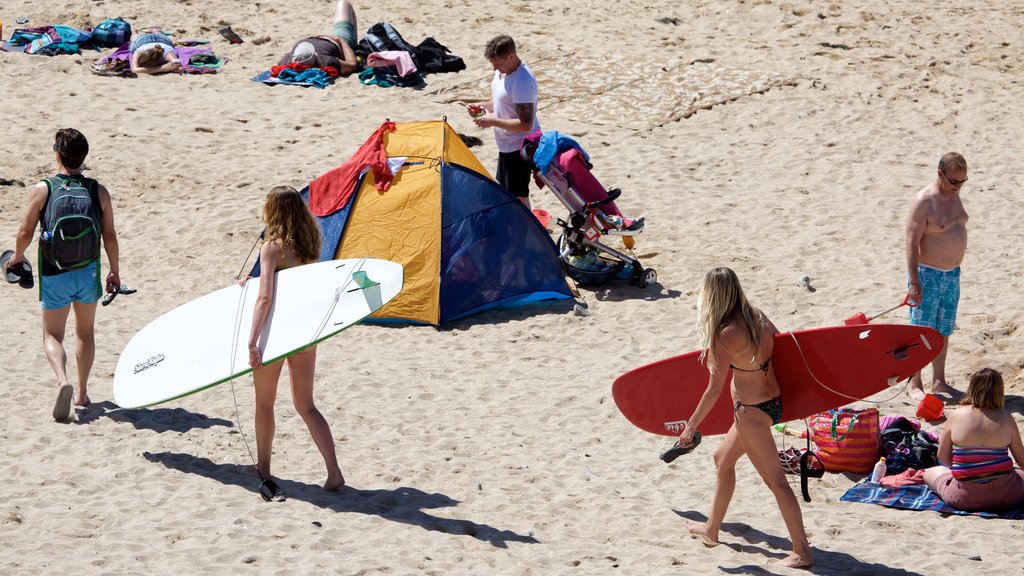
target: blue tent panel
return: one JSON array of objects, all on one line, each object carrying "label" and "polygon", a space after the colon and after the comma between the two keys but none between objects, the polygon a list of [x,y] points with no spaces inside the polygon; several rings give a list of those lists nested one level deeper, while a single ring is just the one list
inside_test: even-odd
[{"label": "blue tent panel", "polygon": [[503,187],[471,170],[446,162],[441,169],[442,230],[441,263],[442,278],[440,299],[442,323],[492,308],[512,306],[543,300],[571,298],[555,245],[546,231],[524,205]]}]

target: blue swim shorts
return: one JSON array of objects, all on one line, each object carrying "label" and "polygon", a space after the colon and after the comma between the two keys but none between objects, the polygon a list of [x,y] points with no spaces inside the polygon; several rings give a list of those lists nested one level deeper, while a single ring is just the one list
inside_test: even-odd
[{"label": "blue swim shorts", "polygon": [[918,270],[922,293],[922,302],[916,307],[910,308],[910,323],[914,325],[928,326],[936,329],[944,336],[949,336],[954,331],[958,304],[960,293],[960,267],[946,271],[925,265],[919,265]]},{"label": "blue swim shorts", "polygon": [[102,292],[102,288],[97,276],[98,270],[98,260],[85,267],[51,276],[41,276],[40,281],[40,296],[43,310],[53,310],[62,309],[70,305],[73,300],[87,304],[93,304],[97,302]]}]

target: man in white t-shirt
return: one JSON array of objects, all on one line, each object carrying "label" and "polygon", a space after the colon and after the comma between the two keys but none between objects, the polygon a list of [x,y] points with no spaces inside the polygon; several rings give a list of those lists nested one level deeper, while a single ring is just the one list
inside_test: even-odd
[{"label": "man in white t-shirt", "polygon": [[500,35],[487,42],[484,54],[495,70],[492,86],[492,101],[479,104],[471,104],[467,108],[479,128],[492,127],[499,153],[496,175],[497,181],[530,208],[529,192],[532,169],[529,162],[521,158],[520,150],[525,137],[540,128],[536,115],[538,92],[536,79],[528,65],[517,56],[515,41],[507,35]]}]

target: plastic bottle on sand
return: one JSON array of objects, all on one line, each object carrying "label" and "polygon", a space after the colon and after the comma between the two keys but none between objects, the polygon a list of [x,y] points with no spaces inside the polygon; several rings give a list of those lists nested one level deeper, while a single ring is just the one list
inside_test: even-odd
[{"label": "plastic bottle on sand", "polygon": [[886,465],[886,459],[882,456],[879,461],[875,464],[870,476],[870,484],[879,484],[880,480],[885,476],[887,466]]}]

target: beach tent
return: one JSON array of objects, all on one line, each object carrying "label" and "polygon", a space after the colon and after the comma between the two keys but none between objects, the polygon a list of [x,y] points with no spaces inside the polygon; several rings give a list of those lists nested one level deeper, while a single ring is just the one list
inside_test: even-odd
[{"label": "beach tent", "polygon": [[446,121],[397,123],[385,122],[346,163],[314,180],[309,187],[308,203],[320,222],[324,237],[321,260],[370,257],[395,261],[404,265],[405,281],[402,293],[371,317],[378,320],[439,325],[489,309],[573,297],[564,277],[556,247],[548,233],[528,209],[492,177]]}]

